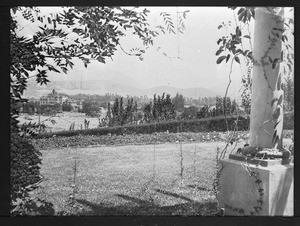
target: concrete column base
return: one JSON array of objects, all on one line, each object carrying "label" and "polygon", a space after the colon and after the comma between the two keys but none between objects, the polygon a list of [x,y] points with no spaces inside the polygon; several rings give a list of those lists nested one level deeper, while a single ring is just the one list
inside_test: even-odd
[{"label": "concrete column base", "polygon": [[[219,181],[220,187],[220,191],[218,199],[219,203],[219,208],[225,211],[224,214],[228,216],[247,216],[251,215],[262,216],[293,216],[294,206],[293,208],[294,198],[294,164],[283,164],[277,160],[278,164],[273,160],[263,160],[264,164],[260,165],[251,164],[246,164],[245,161],[237,160],[237,155],[231,156],[227,160],[220,160],[223,164],[223,168],[221,172]],[[250,176],[251,172],[255,172],[257,176]]]}]

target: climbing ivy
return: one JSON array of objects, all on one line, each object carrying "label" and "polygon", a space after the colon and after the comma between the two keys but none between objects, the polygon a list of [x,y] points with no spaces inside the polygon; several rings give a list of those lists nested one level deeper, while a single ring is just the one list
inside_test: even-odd
[{"label": "climbing ivy", "polygon": [[[294,22],[291,18],[276,19],[276,24],[284,23],[284,29],[273,28],[269,36],[269,47],[263,57],[258,60],[254,60],[253,57],[251,38],[249,26],[250,22],[255,18],[255,8],[251,7],[228,7],[234,11],[233,14],[235,18],[236,26],[233,32],[218,39],[217,44],[219,48],[216,52],[216,56],[218,56],[216,63],[219,64],[223,62],[228,62],[231,57],[236,63],[241,64],[241,58],[243,58],[248,68],[247,75],[242,77],[242,83],[244,87],[242,94],[242,102],[245,109],[247,109],[249,114],[250,112],[251,88],[252,84],[250,75],[253,64],[262,66],[264,72],[264,76],[271,91],[273,91],[267,77],[266,68],[265,66],[271,65],[273,70],[282,65],[283,70],[283,74],[287,75],[292,73],[293,61],[294,56],[292,47],[288,42],[288,34],[292,29]],[[276,101],[277,105],[275,107],[270,120],[273,121],[275,130],[272,139],[272,144],[274,148],[279,142],[278,129],[279,124],[278,119],[283,113],[279,108],[282,107],[283,95],[271,101],[271,108]],[[285,49],[283,49],[279,58],[272,59],[268,54],[276,44],[279,41],[281,41]],[[282,77],[281,71],[276,86],[277,91],[281,92],[283,90]],[[226,32],[233,24],[229,21],[228,23],[222,22],[222,24],[218,26],[218,29],[226,29]],[[274,9],[271,7],[266,7],[266,9],[273,13]],[[237,15],[238,18],[235,17],[235,10],[238,10]],[[251,49],[244,49],[247,45]],[[262,127],[266,122],[262,122]]]},{"label": "climbing ivy", "polygon": [[[291,30],[294,23],[293,19],[285,18],[283,20],[277,20],[276,23],[284,23],[284,29],[273,28],[269,37],[269,43],[270,45],[264,56],[259,60],[255,60],[253,57],[251,36],[249,26],[250,22],[255,18],[255,8],[251,7],[228,7],[233,10],[236,28],[229,34],[223,36],[217,40],[217,44],[219,47],[216,53],[217,58],[216,63],[220,64],[223,62],[227,63],[231,58],[231,67],[229,75],[229,80],[232,70],[233,62],[236,62],[241,67],[242,62],[244,62],[247,68],[247,75],[242,77],[242,83],[245,88],[242,95],[244,106],[248,106],[245,102],[251,98],[251,72],[253,65],[261,65],[264,71],[264,76],[268,84],[268,87],[273,91],[269,83],[265,69],[265,66],[271,65],[273,70],[282,65],[284,75],[292,73],[293,62],[294,56],[292,47],[288,42],[288,38],[287,33]],[[283,112],[283,94],[282,73],[279,74],[275,89],[280,93],[279,97],[273,99],[270,104],[274,110],[271,115],[270,119],[274,124],[274,133],[272,139],[273,148],[278,146],[279,138],[278,126],[280,122],[278,119]],[[262,187],[262,181],[259,179],[258,174],[251,169],[246,160],[247,169],[251,178],[254,178],[258,191],[258,198],[256,204],[250,212],[250,215],[256,215],[262,210],[264,190]],[[278,41],[281,41],[285,49],[282,50],[280,58],[271,59],[268,55],[269,51],[275,46]],[[220,173],[223,167],[217,158],[217,166],[218,166],[216,179],[214,181],[214,187],[216,194],[217,199],[218,197],[219,181]],[[223,22],[218,27],[218,29],[225,29],[227,32],[229,28],[232,28],[232,24],[229,20],[228,23]],[[244,209],[234,207],[226,205],[225,207],[244,215],[246,214]],[[273,7],[266,7],[267,10],[273,12]],[[251,48],[248,49],[244,48],[247,46]],[[225,96],[227,95],[228,87],[227,88]],[[239,11],[235,15],[235,10]],[[237,14],[238,19],[235,18]],[[228,85],[230,85],[231,79]],[[262,123],[262,125],[268,121]]]}]

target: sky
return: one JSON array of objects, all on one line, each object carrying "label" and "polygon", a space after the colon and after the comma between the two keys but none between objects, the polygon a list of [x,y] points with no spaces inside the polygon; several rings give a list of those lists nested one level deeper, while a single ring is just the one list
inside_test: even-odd
[{"label": "sky", "polygon": [[[75,68],[67,74],[69,75],[62,74],[50,73],[49,80],[83,80],[108,79],[107,77],[114,73],[124,76],[124,80],[132,84],[141,88],[149,88],[157,86],[169,86],[181,88],[188,88],[203,87],[224,95],[229,79],[229,75],[230,67],[229,63],[216,64],[217,57],[215,54],[218,49],[217,40],[224,35],[229,34],[232,28],[235,28],[235,19],[233,15],[233,10],[223,7],[147,7],[150,11],[148,20],[150,24],[154,26],[160,24],[161,21],[160,12],[167,12],[171,14],[174,23],[176,23],[176,11],[182,11],[189,10],[185,21],[184,22],[186,29],[183,34],[175,35],[174,34],[160,35],[154,40],[154,45],[147,50],[143,57],[143,61],[136,57],[132,57],[127,55],[119,49],[113,57],[113,61],[108,58],[106,64],[94,62],[85,69],[82,63],[75,60]],[[232,81],[229,90],[229,95],[235,98],[239,97],[239,91],[242,87],[241,82],[242,73],[245,73],[238,64],[234,64],[231,76]],[[128,50],[135,47],[144,47],[133,35],[128,35],[120,40],[124,49]],[[230,20],[232,25],[226,32],[226,29],[217,29],[222,22],[226,23]],[[34,30],[33,25],[27,22],[26,29],[22,32],[29,32]],[[254,24],[252,23],[249,27],[251,35],[253,34]],[[43,8],[42,12],[48,12],[54,10],[50,8]]]}]

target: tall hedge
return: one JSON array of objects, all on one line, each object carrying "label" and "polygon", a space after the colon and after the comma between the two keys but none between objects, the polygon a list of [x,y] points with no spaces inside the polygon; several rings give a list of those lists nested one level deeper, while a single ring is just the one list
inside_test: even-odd
[{"label": "tall hedge", "polygon": [[[171,133],[182,132],[207,132],[218,131],[222,132],[227,131],[226,120],[224,117],[216,117],[214,118],[196,119],[192,120],[182,121],[174,121],[154,123],[137,125],[131,125],[112,127],[99,128],[83,130],[65,131],[56,132],[52,133],[46,133],[40,134],[35,138],[44,138],[54,136],[63,136],[67,137],[81,134],[82,135],[98,135],[117,134],[115,135],[138,133],[150,134],[156,132],[166,132],[167,130]],[[237,122],[238,130],[242,131],[245,130],[249,130],[249,117],[233,116],[227,118],[229,130],[233,130],[235,126],[235,122]]]}]

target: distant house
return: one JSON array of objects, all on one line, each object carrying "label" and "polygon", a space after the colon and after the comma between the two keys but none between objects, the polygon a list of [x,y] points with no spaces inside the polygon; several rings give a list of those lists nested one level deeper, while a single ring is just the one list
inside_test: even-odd
[{"label": "distant house", "polygon": [[60,95],[53,89],[51,93],[45,96],[42,96],[39,101],[42,112],[51,112],[49,111],[61,112],[62,110],[62,105],[64,101],[68,98],[66,95]]},{"label": "distant house", "polygon": [[60,94],[60,95],[62,99],[62,104],[64,102],[69,98],[68,95],[64,94]]},{"label": "distant house", "polygon": [[58,95],[58,94],[53,88],[53,91],[49,94],[46,96],[42,96],[40,99],[40,105],[47,105],[62,104],[64,101],[65,97]]}]

